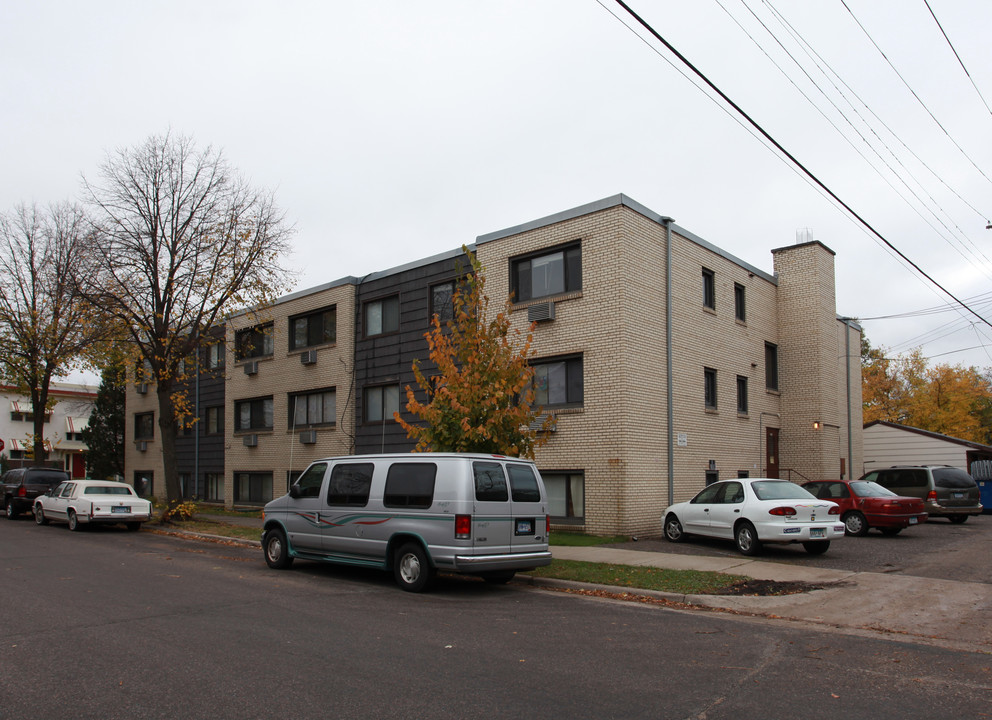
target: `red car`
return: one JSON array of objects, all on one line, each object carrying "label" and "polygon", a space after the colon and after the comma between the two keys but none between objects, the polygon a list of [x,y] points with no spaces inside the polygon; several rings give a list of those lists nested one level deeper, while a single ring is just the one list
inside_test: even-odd
[{"label": "red car", "polygon": [[928,517],[922,499],[900,496],[874,482],[861,480],[851,481],[840,480],[836,481],[813,481],[803,484],[804,488],[818,498],[832,501],[840,505],[841,517],[845,525],[845,534],[853,536],[865,536],[871,528],[877,528],[885,535],[894,536],[904,528],[925,522]]}]

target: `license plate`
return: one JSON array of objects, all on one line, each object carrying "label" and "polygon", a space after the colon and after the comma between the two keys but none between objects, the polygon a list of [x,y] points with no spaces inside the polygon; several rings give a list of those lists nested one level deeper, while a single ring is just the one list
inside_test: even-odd
[{"label": "license plate", "polygon": [[909,524],[917,524],[918,520],[916,517],[910,517],[909,520]]},{"label": "license plate", "polygon": [[130,513],[130,506],[112,506],[111,513]]},{"label": "license plate", "polygon": [[963,493],[956,492],[951,495],[956,499],[960,499],[964,497],[964,493]]},{"label": "license plate", "polygon": [[826,528],[810,528],[810,538],[821,538],[825,537],[826,532]]},{"label": "license plate", "polygon": [[515,526],[515,535],[534,535],[534,519],[517,519]]}]

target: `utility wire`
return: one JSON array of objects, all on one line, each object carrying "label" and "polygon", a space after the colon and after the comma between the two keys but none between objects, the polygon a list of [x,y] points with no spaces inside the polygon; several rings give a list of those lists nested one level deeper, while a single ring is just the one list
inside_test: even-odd
[{"label": "utility wire", "polygon": [[622,0],[615,0],[625,11],[671,52],[712,90],[716,93],[738,113],[769,142],[824,191],[876,237],[908,263],[920,274],[960,305],[991,328],[992,324],[949,291],[904,254],[828,187],[775,139],[757,122],[721,90],[693,64]]},{"label": "utility wire", "polygon": [[928,0],[924,0],[924,3],[958,61],[973,87],[988,111],[992,115],[992,110],[977,86],[951,41],[935,14],[930,5]]},{"label": "utility wire", "polygon": [[848,6],[845,0],[840,0],[842,4],[871,43],[882,56],[890,67],[896,74],[913,96],[930,116],[947,137],[972,165],[986,180],[992,183],[992,179],[982,170],[949,133],[934,115],[885,54]]}]

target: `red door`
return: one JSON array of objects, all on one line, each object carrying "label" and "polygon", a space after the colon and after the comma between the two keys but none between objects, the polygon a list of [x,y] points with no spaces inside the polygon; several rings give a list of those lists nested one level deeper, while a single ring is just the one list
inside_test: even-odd
[{"label": "red door", "polygon": [[85,478],[85,465],[82,453],[75,453],[70,457],[72,458],[71,465],[71,478]]},{"label": "red door", "polygon": [[779,429],[768,427],[766,430],[766,476],[769,478],[779,478]]}]

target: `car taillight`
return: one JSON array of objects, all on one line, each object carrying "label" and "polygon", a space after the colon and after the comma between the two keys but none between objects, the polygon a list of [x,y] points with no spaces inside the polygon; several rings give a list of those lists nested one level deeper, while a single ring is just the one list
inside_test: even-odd
[{"label": "car taillight", "polygon": [[471,538],[471,515],[463,515],[459,514],[455,516],[455,539],[467,539]]},{"label": "car taillight", "polygon": [[27,493],[26,489],[23,485],[18,488],[18,496],[21,497],[25,497]]},{"label": "car taillight", "polygon": [[927,495],[927,500],[930,501],[936,501],[937,499],[937,494],[935,490],[930,490]]},{"label": "car taillight", "polygon": [[838,515],[840,514],[840,510],[839,506],[835,505],[833,505],[828,511],[828,515]]},{"label": "car taillight", "polygon": [[548,538],[550,537],[550,515],[546,515],[546,522],[545,537]]},{"label": "car taillight", "polygon": [[797,514],[795,508],[786,506],[782,506],[780,507],[772,508],[769,512],[770,515],[781,516],[793,516]]}]

